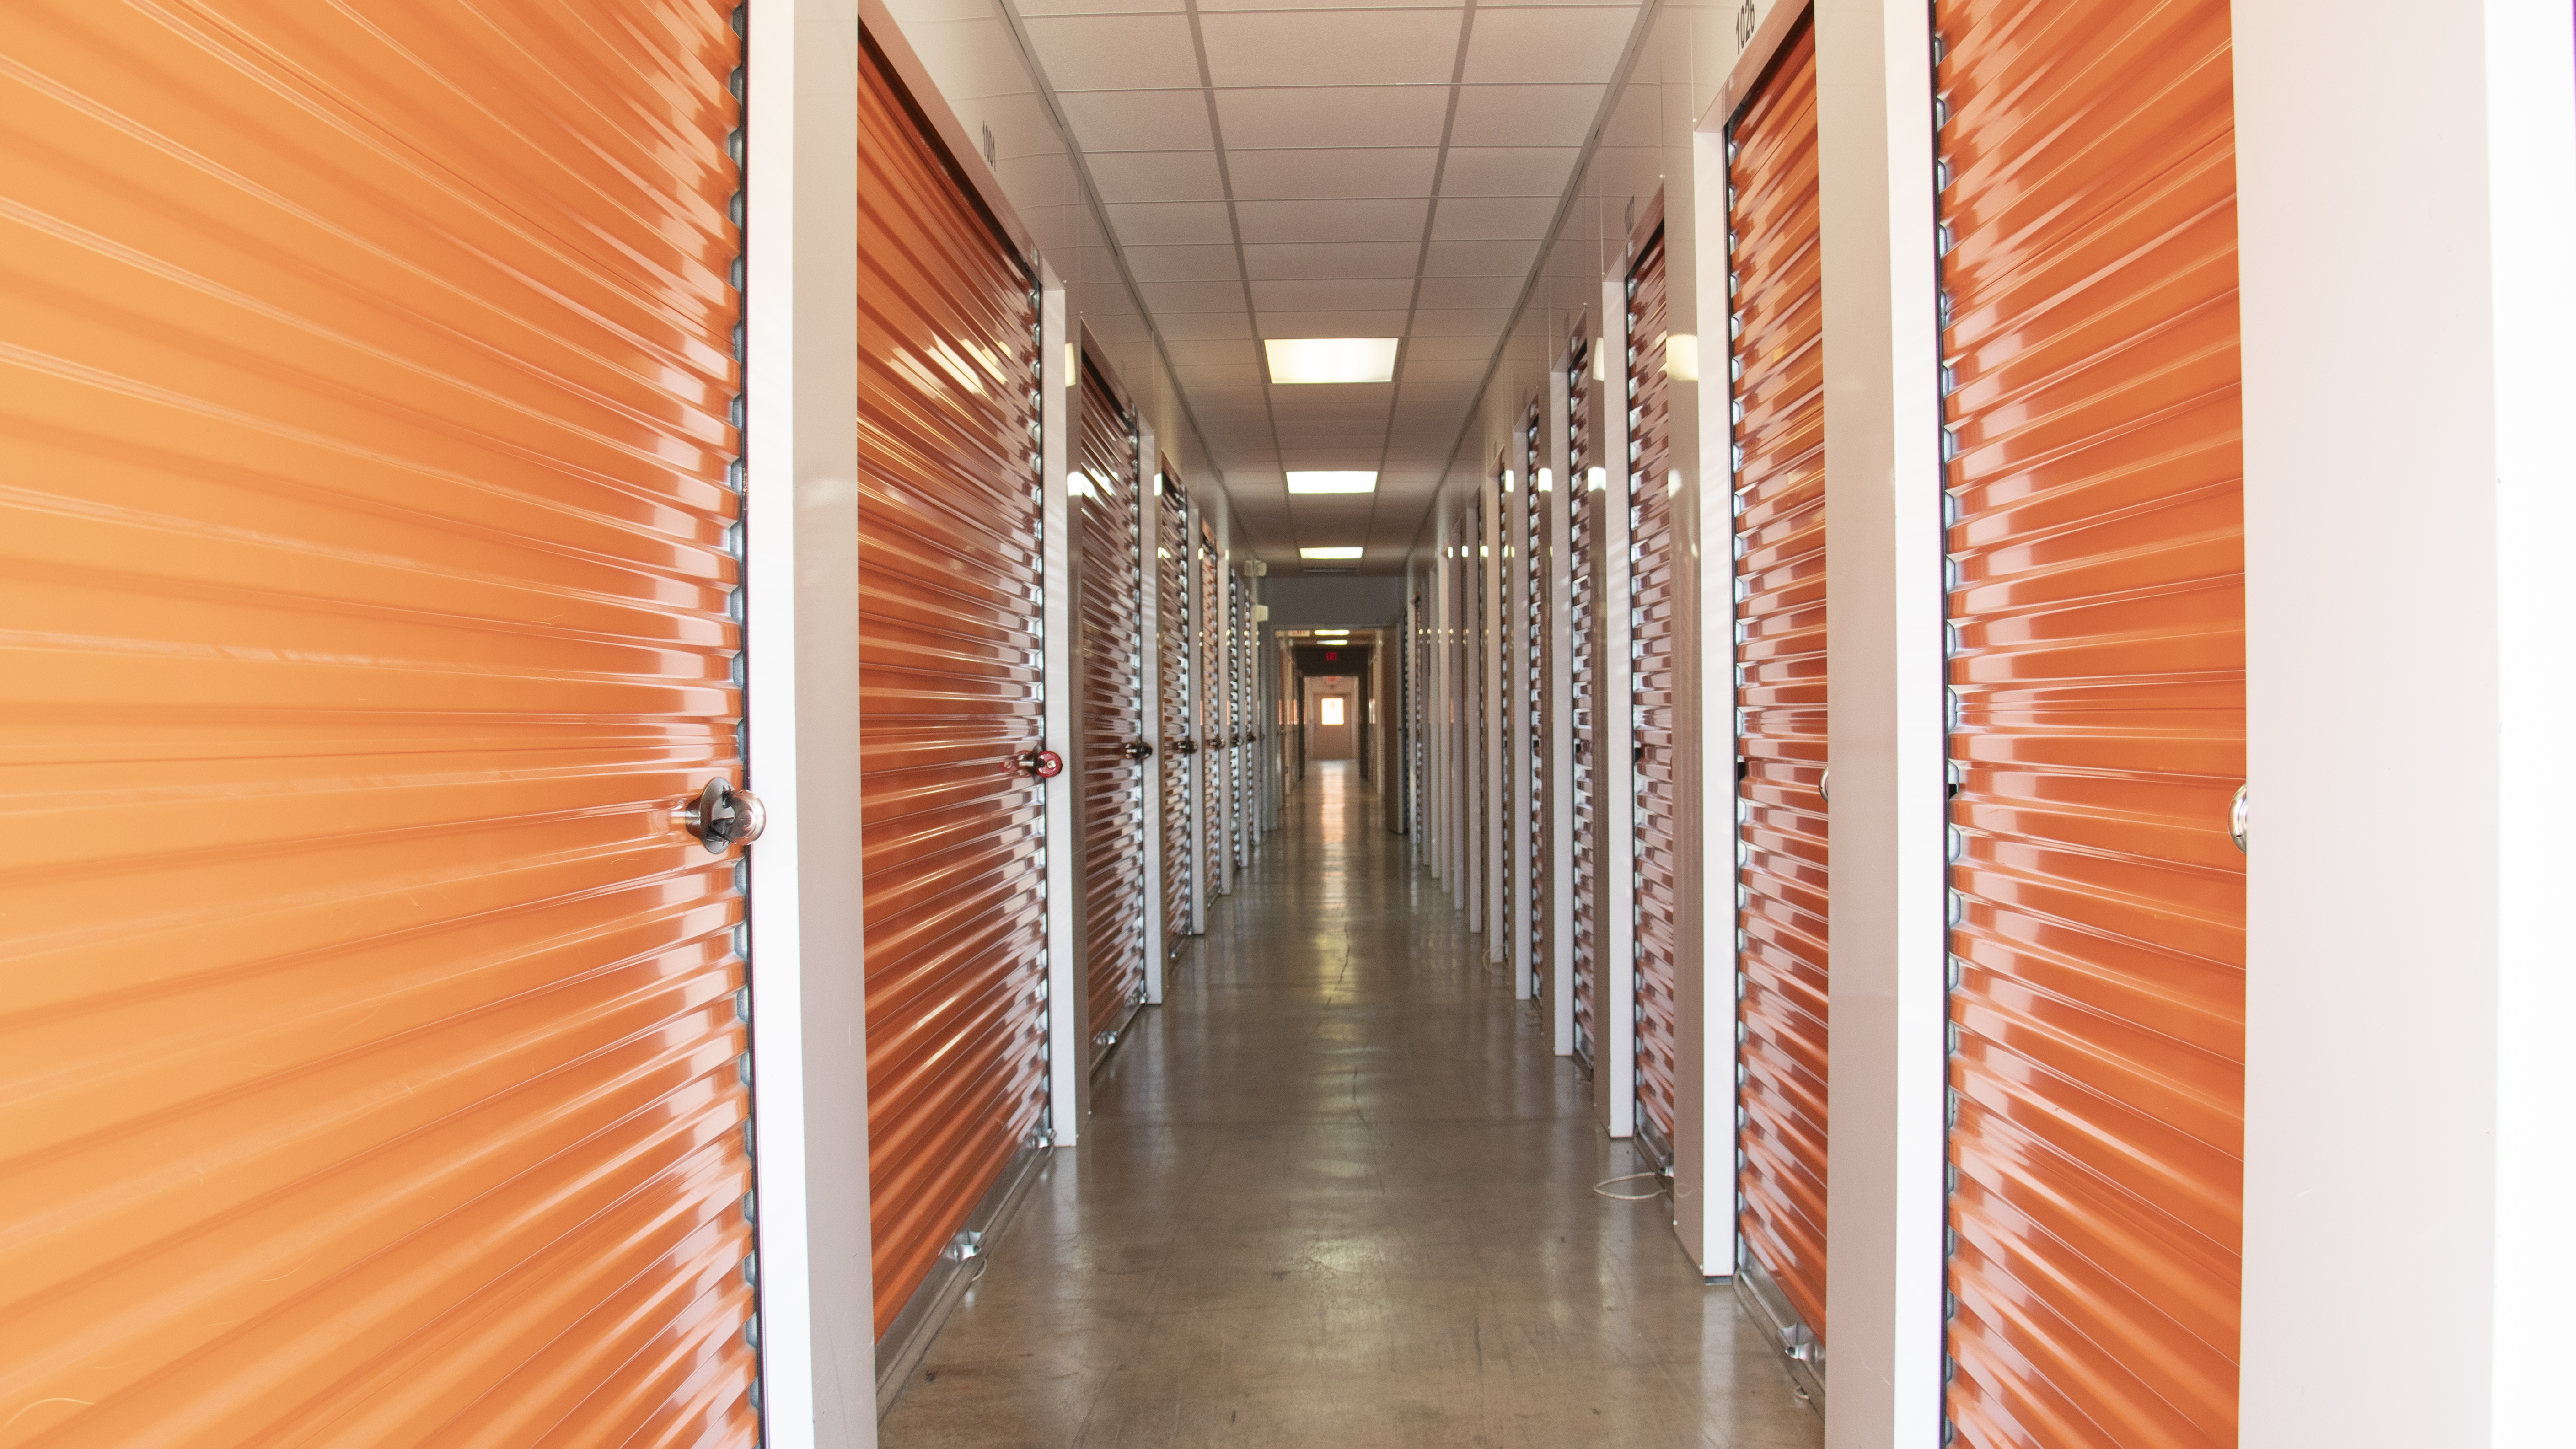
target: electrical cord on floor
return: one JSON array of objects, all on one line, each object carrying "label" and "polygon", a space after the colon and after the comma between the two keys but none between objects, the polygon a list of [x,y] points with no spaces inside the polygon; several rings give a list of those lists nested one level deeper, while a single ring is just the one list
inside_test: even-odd
[{"label": "electrical cord on floor", "polygon": [[1631,1194],[1605,1191],[1614,1184],[1643,1179],[1661,1181],[1662,1173],[1649,1171],[1610,1178],[1595,1184],[1593,1190],[1595,1194],[1612,1200],[1623,1201],[1646,1201],[1662,1196],[1662,1188],[1642,1194]]}]

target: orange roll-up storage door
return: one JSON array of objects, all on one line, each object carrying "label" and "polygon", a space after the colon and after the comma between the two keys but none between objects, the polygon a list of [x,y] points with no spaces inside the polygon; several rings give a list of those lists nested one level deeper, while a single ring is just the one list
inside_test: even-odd
[{"label": "orange roll-up storage door", "polygon": [[1085,481],[1074,500],[1082,533],[1079,637],[1083,654],[1080,723],[1084,739],[1081,817],[1085,834],[1089,1022],[1096,1061],[1144,995],[1143,763],[1128,748],[1144,738],[1141,540],[1138,439],[1133,419],[1097,366],[1085,357],[1080,392],[1079,469]]},{"label": "orange roll-up storage door", "polygon": [[2243,860],[2228,831],[2244,759],[2242,506],[2230,8],[2218,0],[1940,0],[1941,187],[1953,707],[1950,1292],[1948,1417],[1969,1446],[2225,1446],[2237,1440],[2245,910]]},{"label": "orange roll-up storage door", "polygon": [[875,1323],[882,1336],[1013,1157],[1031,1142],[1044,1107],[1042,790],[1013,760],[1042,743],[1043,705],[1039,680],[1042,486],[1037,445],[1038,321],[1029,269],[980,211],[880,59],[864,55],[859,75],[859,400],[863,828]]},{"label": "orange roll-up storage door", "polygon": [[1578,335],[1569,355],[1569,451],[1568,508],[1569,698],[1571,757],[1572,982],[1575,1056],[1585,1067],[1597,1073],[1598,1001],[1600,995],[1598,793],[1601,774],[1595,757],[1597,686],[1600,509],[1606,494],[1592,487],[1590,473],[1597,470],[1592,429],[1591,345]]},{"label": "orange roll-up storage door", "polygon": [[1192,895],[1197,886],[1188,783],[1193,758],[1184,745],[1192,743],[1192,706],[1189,544],[1186,489],[1166,459],[1159,472],[1156,547],[1159,681],[1158,762],[1163,851],[1163,904],[1167,955],[1176,955],[1191,931]]},{"label": "orange roll-up storage door", "polygon": [[1741,1241],[1815,1336],[1825,1333],[1828,1001],[1827,627],[1823,425],[1823,358],[1815,56],[1812,30],[1801,30],[1739,115],[1730,134],[1730,321],[1735,455],[1735,667],[1740,761],[1737,788],[1739,1147],[1737,1182]]},{"label": "orange roll-up storage door", "polygon": [[1667,251],[1660,227],[1642,249],[1628,280],[1628,388],[1631,444],[1625,496],[1631,515],[1630,598],[1633,647],[1628,701],[1635,712],[1634,776],[1622,769],[1613,775],[1635,790],[1635,901],[1636,1119],[1662,1161],[1670,1162],[1675,1125],[1678,923],[1676,704],[1676,560],[1673,532],[1673,481],[1678,478],[1669,445]]},{"label": "orange roll-up storage door", "polygon": [[16,1446],[751,1444],[757,1440],[739,850],[709,854],[674,815],[711,778],[741,782],[737,530],[740,293],[732,3],[667,3],[607,24],[588,4],[366,0],[142,6],[33,0],[12,7],[5,37],[0,426],[11,796],[0,1058],[0,1443]]}]

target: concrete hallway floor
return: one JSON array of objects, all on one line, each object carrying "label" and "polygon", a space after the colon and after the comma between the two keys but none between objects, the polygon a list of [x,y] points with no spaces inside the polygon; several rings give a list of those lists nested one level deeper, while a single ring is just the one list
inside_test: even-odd
[{"label": "concrete hallway floor", "polygon": [[1822,1427],[1728,1287],[1705,1287],[1672,1236],[1668,1202],[1605,1199],[1593,1184],[1641,1167],[1629,1148],[1602,1135],[1572,1061],[1551,1056],[1542,1019],[1510,990],[1429,872],[1415,869],[1352,765],[1317,765],[1272,836],[1170,971],[1165,1005],[1145,1010],[1100,1076],[1078,1147],[1056,1151],[881,1429],[888,1449],[964,1446],[1731,1446],[1812,1449]]}]

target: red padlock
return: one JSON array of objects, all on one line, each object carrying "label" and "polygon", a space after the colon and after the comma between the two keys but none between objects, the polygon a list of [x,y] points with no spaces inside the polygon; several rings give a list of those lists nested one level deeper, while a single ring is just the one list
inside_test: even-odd
[{"label": "red padlock", "polygon": [[1061,774],[1064,766],[1061,756],[1055,752],[1046,750],[1032,750],[1023,752],[1013,757],[1012,764],[1029,777],[1035,779],[1051,779]]}]

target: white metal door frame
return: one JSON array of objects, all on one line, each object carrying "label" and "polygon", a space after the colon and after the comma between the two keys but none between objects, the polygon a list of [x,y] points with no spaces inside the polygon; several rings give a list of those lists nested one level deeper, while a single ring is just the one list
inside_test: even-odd
[{"label": "white metal door frame", "polygon": [[837,1390],[875,1382],[864,985],[852,964],[864,959],[860,844],[857,451],[850,413],[856,392],[857,129],[848,46],[859,22],[854,0],[751,0],[748,12],[746,178],[745,308],[747,437],[745,545],[747,783],[768,802],[768,829],[748,857],[756,1008],[751,1019],[763,1438],[785,1449],[876,1444],[874,1396]]},{"label": "white metal door frame", "polygon": [[[1481,744],[1486,806],[1482,903],[1488,962],[1501,963],[1509,957],[1510,903],[1506,881],[1507,838],[1511,814],[1507,785],[1508,694],[1505,689],[1505,644],[1509,637],[1508,619],[1503,615],[1504,530],[1509,470],[1502,475],[1486,474],[1479,487],[1486,504],[1480,511],[1481,532],[1476,559],[1482,610],[1477,642],[1483,728]],[[1526,981],[1516,984],[1515,997],[1526,997]]]},{"label": "white metal door frame", "polygon": [[1596,1092],[1609,1136],[1626,1139],[1634,1134],[1637,1092],[1634,936],[1636,903],[1635,756],[1629,485],[1627,275],[1632,255],[1603,283],[1601,432],[1611,487],[1605,490],[1600,533],[1601,583],[1596,607],[1602,621],[1603,645],[1596,659],[1594,716],[1597,859],[1602,874],[1596,922],[1600,986],[1594,1017],[1603,1037],[1595,1061]]},{"label": "white metal door frame", "polygon": [[[1535,807],[1532,797],[1533,699],[1529,653],[1539,643],[1528,636],[1530,523],[1539,504],[1537,466],[1504,494],[1511,504],[1504,533],[1513,543],[1506,551],[1504,615],[1513,627],[1505,635],[1513,644],[1506,652],[1506,683],[1511,811],[1508,826],[1516,846],[1511,850],[1507,898],[1515,907],[1509,956],[1516,1000],[1530,1000],[1535,993],[1532,977],[1533,947],[1528,922],[1535,873],[1530,819]],[[1527,462],[1526,413],[1514,433],[1516,453]]]},{"label": "white metal door frame", "polygon": [[1167,947],[1167,901],[1163,774],[1170,742],[1163,738],[1161,595],[1162,478],[1156,432],[1138,412],[1136,454],[1138,493],[1137,565],[1140,577],[1139,646],[1141,699],[1139,735],[1151,752],[1139,760],[1143,832],[1142,851],[1146,901],[1143,944],[1145,1004],[1160,1005],[1164,997],[1164,969]]},{"label": "white metal door frame", "polygon": [[1572,647],[1570,520],[1585,485],[1570,450],[1571,390],[1570,345],[1551,370],[1547,408],[1547,454],[1554,472],[1555,486],[1533,497],[1534,504],[1544,498],[1547,531],[1550,647],[1545,688],[1550,807],[1549,850],[1555,868],[1549,873],[1550,1023],[1551,1048],[1555,1055],[1570,1056],[1574,1053],[1574,777],[1571,675]]}]

